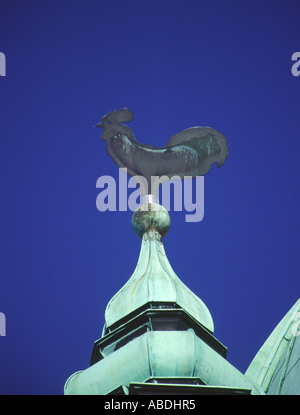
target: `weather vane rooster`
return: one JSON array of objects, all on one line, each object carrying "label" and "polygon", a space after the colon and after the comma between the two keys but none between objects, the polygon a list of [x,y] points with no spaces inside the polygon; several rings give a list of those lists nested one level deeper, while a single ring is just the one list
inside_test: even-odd
[{"label": "weather vane rooster", "polygon": [[119,168],[126,168],[128,173],[132,176],[143,176],[147,181],[149,187],[151,183],[151,177],[158,177],[165,176],[170,179],[175,177],[179,178],[199,176],[206,174],[215,162],[219,168],[228,156],[228,147],[226,138],[218,131],[209,127],[194,127],[186,129],[172,136],[164,147],[160,148],[149,145],[139,143],[136,139],[131,129],[123,123],[132,121],[133,117],[133,112],[126,108],[109,112],[96,127],[104,128],[101,138],[106,141],[107,147],[107,152],[113,159]]}]

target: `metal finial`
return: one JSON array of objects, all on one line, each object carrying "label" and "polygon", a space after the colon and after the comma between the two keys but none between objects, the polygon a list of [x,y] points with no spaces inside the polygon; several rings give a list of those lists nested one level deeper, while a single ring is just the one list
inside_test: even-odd
[{"label": "metal finial", "polygon": [[148,202],[150,203],[143,204],[135,211],[132,217],[132,225],[135,232],[141,239],[145,233],[150,231],[158,234],[158,239],[163,238],[167,233],[170,227],[170,217],[168,212],[162,205],[152,202]]}]

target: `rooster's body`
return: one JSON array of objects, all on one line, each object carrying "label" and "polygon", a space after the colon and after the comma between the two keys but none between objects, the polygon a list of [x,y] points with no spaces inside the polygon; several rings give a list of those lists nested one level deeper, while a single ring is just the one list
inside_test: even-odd
[{"label": "rooster's body", "polygon": [[147,181],[149,186],[153,176],[159,177],[164,176],[171,178],[175,176],[182,178],[186,176],[200,176],[206,174],[215,162],[219,168],[228,156],[228,148],[226,138],[218,131],[209,127],[195,127],[184,130],[172,136],[164,147],[158,148],[149,145],[141,144],[136,140],[134,135],[130,128],[122,123],[133,120],[133,113],[127,109],[122,109],[107,114],[97,126],[103,128],[103,133],[101,138],[105,140],[107,144],[107,152],[113,159],[120,168],[127,168],[128,173],[133,176],[143,176]]}]

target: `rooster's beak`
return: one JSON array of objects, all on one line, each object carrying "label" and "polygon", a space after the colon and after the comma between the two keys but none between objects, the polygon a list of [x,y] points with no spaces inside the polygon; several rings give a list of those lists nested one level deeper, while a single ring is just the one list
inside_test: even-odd
[{"label": "rooster's beak", "polygon": [[97,124],[93,127],[99,127],[103,128],[103,126],[102,122]]}]

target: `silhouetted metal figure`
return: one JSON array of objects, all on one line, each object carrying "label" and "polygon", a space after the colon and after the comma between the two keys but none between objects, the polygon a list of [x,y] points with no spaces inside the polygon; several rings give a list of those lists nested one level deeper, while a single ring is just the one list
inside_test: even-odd
[{"label": "silhouetted metal figure", "polygon": [[176,134],[170,138],[165,146],[161,148],[157,148],[153,146],[139,143],[136,139],[131,129],[122,123],[131,121],[133,118],[133,112],[126,108],[107,113],[96,127],[104,128],[101,138],[106,141],[107,147],[107,152],[113,159],[120,168],[127,168],[128,173],[132,176],[142,176],[147,180],[149,189],[151,184],[151,177],[157,177],[166,176],[170,179],[178,175],[180,179],[186,176],[200,176],[206,174],[215,162],[219,168],[228,156],[228,147],[226,138],[218,131],[209,127],[194,127],[186,129]]}]

